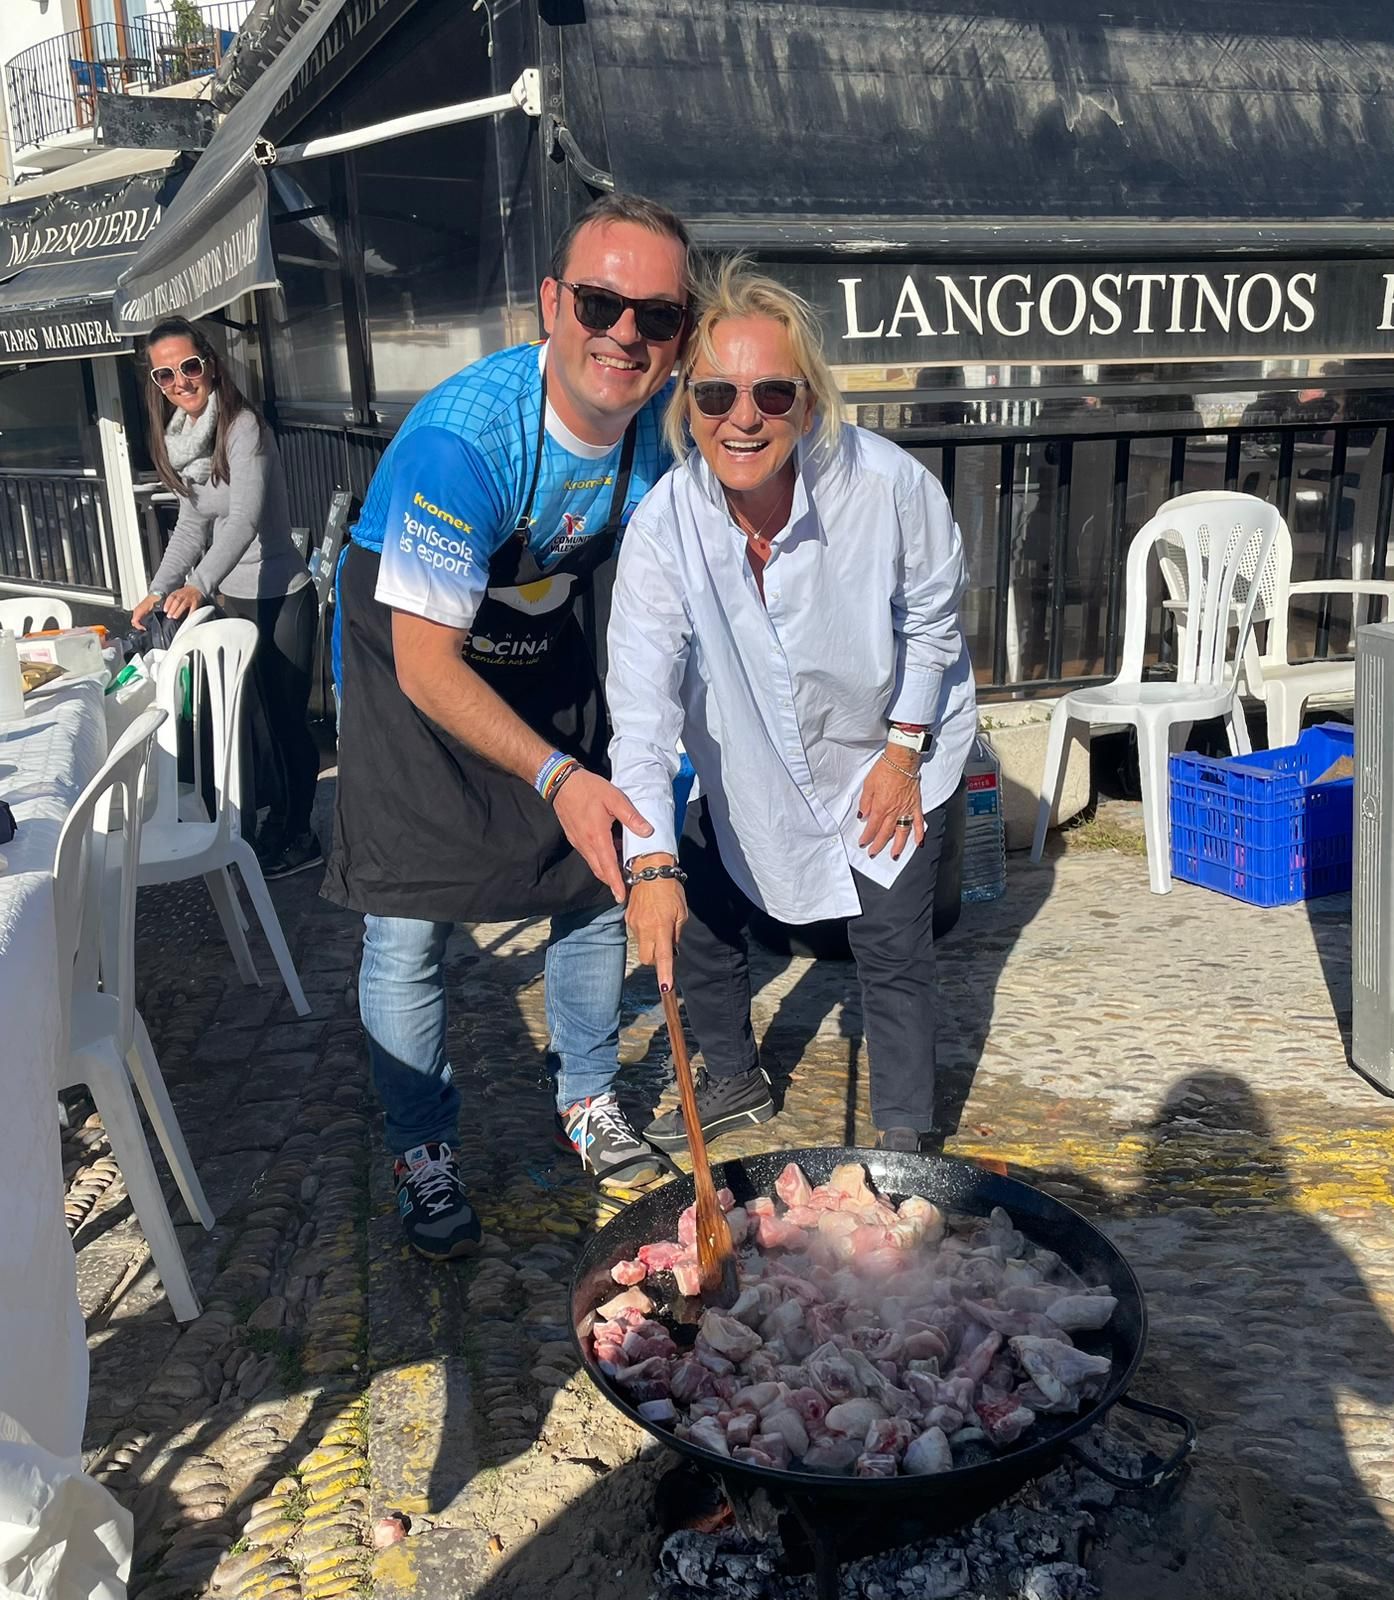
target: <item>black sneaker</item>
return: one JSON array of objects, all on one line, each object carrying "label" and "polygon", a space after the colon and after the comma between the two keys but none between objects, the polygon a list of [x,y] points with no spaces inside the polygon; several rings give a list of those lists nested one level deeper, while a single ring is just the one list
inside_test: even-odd
[{"label": "black sneaker", "polygon": [[452,1149],[445,1143],[427,1143],[407,1151],[394,1165],[394,1183],[400,1219],[408,1244],[429,1261],[443,1261],[474,1253],[481,1243],[481,1223],[469,1202]]},{"label": "black sneaker", "polygon": [[286,845],[286,837],[282,824],[268,819],[257,831],[253,844],[253,849],[265,875],[279,859]]},{"label": "black sneaker", "polygon": [[[776,1115],[768,1074],[758,1066],[736,1076],[717,1077],[700,1070],[694,1086],[704,1139],[709,1143],[721,1135],[743,1127],[764,1123]],[[644,1136],[659,1150],[679,1150],[686,1147],[687,1141],[681,1110],[677,1109],[651,1123]]]},{"label": "black sneaker", "polygon": [[584,1169],[601,1184],[640,1188],[674,1172],[673,1164],[650,1148],[631,1126],[612,1093],[575,1103],[560,1119],[564,1140],[580,1158]]},{"label": "black sneaker", "polygon": [[906,1126],[891,1126],[881,1131],[876,1147],[889,1152],[924,1154],[942,1154],[945,1135],[937,1129],[922,1132]]},{"label": "black sneaker", "polygon": [[917,1129],[901,1126],[893,1126],[882,1130],[878,1139],[878,1149],[901,1153],[919,1153],[921,1149],[921,1136]]},{"label": "black sneaker", "polygon": [[275,859],[263,863],[263,875],[268,880],[281,879],[323,864],[323,856],[319,840],[314,833],[306,833],[286,842]]}]

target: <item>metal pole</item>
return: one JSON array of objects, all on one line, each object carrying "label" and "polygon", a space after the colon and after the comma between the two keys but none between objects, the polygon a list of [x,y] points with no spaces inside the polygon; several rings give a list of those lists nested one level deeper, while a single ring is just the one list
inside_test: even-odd
[{"label": "metal pole", "polygon": [[1015,443],[1009,440],[1001,445],[997,526],[996,577],[993,642],[993,681],[995,686],[1005,685],[1008,659],[1007,643],[1008,609],[1012,576],[1012,529],[1015,482]]},{"label": "metal pole", "polygon": [[517,109],[535,117],[540,116],[540,79],[536,69],[527,69],[507,93],[478,100],[411,114],[358,129],[279,147],[264,142],[256,158],[264,165],[285,165],[320,156],[345,152],[424,130],[453,125]]},{"label": "metal pole", "polygon": [[1063,636],[1066,605],[1066,577],[1073,456],[1073,440],[1064,439],[1059,442],[1059,459],[1052,534],[1051,560],[1050,631],[1047,650],[1048,676],[1054,679],[1061,675],[1063,659]]},{"label": "metal pole", "polygon": [[[1334,577],[1339,543],[1344,494],[1348,438],[1348,429],[1335,430],[1328,491],[1327,522],[1320,577],[1327,580]],[[1319,608],[1315,642],[1317,659],[1325,659],[1329,653],[1329,636],[1331,616],[1330,595],[1322,594]]]}]

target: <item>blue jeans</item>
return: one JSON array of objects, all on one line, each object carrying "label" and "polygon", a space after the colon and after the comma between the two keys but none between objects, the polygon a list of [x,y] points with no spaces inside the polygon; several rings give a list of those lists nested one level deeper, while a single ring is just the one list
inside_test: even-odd
[{"label": "blue jeans", "polygon": [[[460,1099],[446,1055],[447,998],[444,977],[444,954],[453,923],[366,916],[359,982],[359,1004],[376,1089],[386,1115],[385,1138],[388,1149],[398,1154],[425,1142],[456,1142]],[[545,1001],[551,1048],[549,1067],[555,1077],[558,1109],[609,1091],[618,1072],[618,1036],[626,951],[624,907],[612,905],[599,910],[554,917],[545,958]]]}]

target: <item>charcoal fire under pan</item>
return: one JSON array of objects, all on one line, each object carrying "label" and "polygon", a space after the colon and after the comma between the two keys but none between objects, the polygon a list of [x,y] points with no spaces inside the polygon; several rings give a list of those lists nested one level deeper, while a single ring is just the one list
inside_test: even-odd
[{"label": "charcoal fire under pan", "polygon": [[[933,1475],[870,1479],[755,1466],[718,1455],[646,1420],[597,1366],[590,1337],[596,1308],[619,1291],[609,1271],[620,1260],[632,1259],[639,1246],[677,1235],[679,1213],[695,1201],[692,1178],[679,1178],[632,1203],[589,1239],[578,1261],[572,1287],[572,1330],[583,1366],[600,1392],[635,1424],[720,1482],[734,1508],[748,1508],[762,1491],[778,1514],[791,1567],[813,1565],[818,1600],[838,1600],[838,1564],[852,1555],[950,1531],[976,1518],[1068,1457],[1122,1491],[1155,1488],[1181,1470],[1197,1442],[1194,1425],[1185,1415],[1126,1395],[1144,1351],[1148,1321],[1141,1287],[1126,1259],[1103,1233],[1064,1203],[1030,1185],[959,1159],[849,1147],[789,1150],[713,1163],[715,1182],[730,1188],[738,1205],[775,1193],[775,1179],[789,1162],[797,1163],[813,1184],[823,1183],[844,1162],[862,1165],[878,1192],[896,1201],[910,1194],[923,1195],[947,1212],[982,1217],[1000,1205],[1031,1243],[1054,1252],[1088,1283],[1106,1284],[1119,1303],[1105,1329],[1073,1335],[1080,1348],[1109,1357],[1113,1367],[1105,1390],[1073,1416],[1043,1415],[1022,1439],[991,1460]],[[1173,1454],[1134,1478],[1116,1473],[1091,1457],[1077,1441],[1116,1405],[1166,1421],[1184,1435]]]}]

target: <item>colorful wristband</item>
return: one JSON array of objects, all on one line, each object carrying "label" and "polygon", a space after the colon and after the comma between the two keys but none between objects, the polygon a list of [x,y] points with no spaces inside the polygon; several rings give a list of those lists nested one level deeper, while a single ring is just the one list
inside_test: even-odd
[{"label": "colorful wristband", "polygon": [[559,751],[553,751],[544,762],[534,781],[534,788],[550,804],[562,784],[580,764],[576,760]]}]

